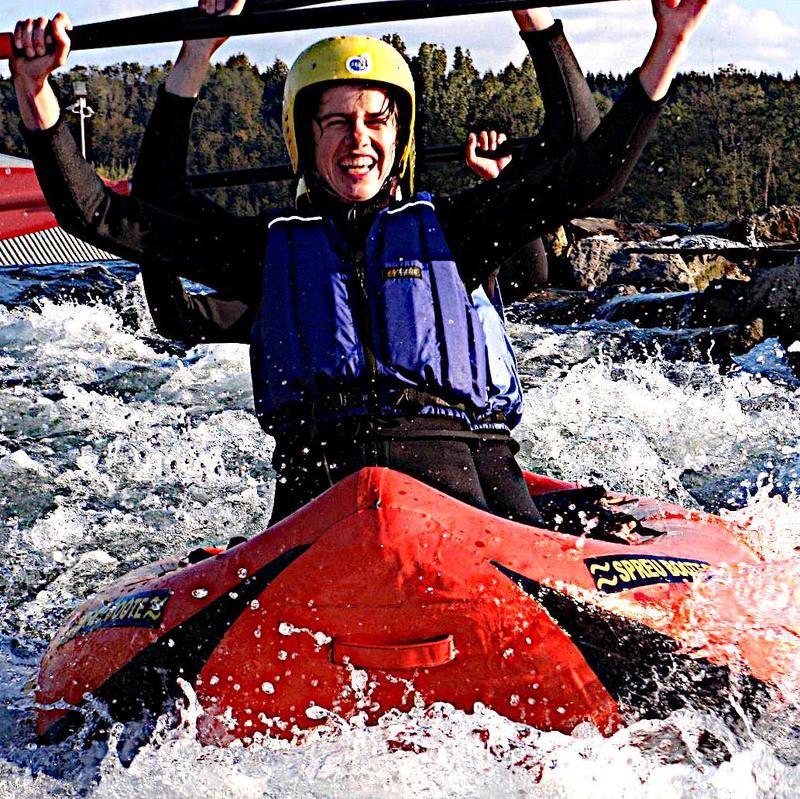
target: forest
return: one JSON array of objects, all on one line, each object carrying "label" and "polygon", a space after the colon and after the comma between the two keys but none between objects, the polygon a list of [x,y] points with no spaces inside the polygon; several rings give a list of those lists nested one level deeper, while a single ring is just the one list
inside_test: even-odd
[{"label": "forest", "polygon": [[[633,221],[694,222],[731,219],[775,205],[800,204],[800,76],[756,74],[728,66],[713,74],[683,73],[675,81],[672,98],[662,114],[656,133],[623,193],[595,213]],[[452,55],[438,45],[422,44],[416,54],[409,53],[399,35],[384,37],[409,58],[421,98],[417,133],[419,146],[465,143],[468,130],[495,127],[517,137],[533,135],[543,119],[541,100],[530,58],[497,72],[479,73],[468,50],[457,47]],[[276,164],[287,161],[280,130],[280,110],[287,65],[278,60],[263,70],[240,53],[211,69],[194,114],[190,172],[204,172]],[[119,179],[130,174],[156,93],[171,65],[154,67],[125,62],[106,67],[77,66],[57,76],[54,83],[66,106],[72,102],[74,81],[87,82],[88,103],[95,112],[87,124],[87,154],[102,175]],[[289,202],[293,188],[285,182],[214,190],[215,198],[238,213],[253,213],[265,204]],[[0,152],[25,155],[11,82],[0,78]],[[461,163],[421,168],[417,185],[447,192],[468,184],[472,177]],[[602,115],[624,89],[628,76],[599,73],[586,76]]]}]

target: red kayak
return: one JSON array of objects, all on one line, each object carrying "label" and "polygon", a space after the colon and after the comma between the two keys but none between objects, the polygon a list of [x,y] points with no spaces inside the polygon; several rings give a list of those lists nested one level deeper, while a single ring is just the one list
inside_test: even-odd
[{"label": "red kayak", "polygon": [[[26,235],[55,227],[58,223],[47,205],[34,170],[31,166],[0,166],[0,240]],[[104,180],[115,192],[126,195],[130,192],[128,180],[114,181]]]},{"label": "red kayak", "polygon": [[[204,711],[197,724],[200,737],[205,743],[249,742],[261,735],[292,736],[319,724],[328,712],[347,718],[362,713],[370,723],[391,709],[445,701],[468,712],[479,702],[514,720],[542,729],[568,732],[587,720],[608,734],[635,717],[660,716],[685,705],[724,706],[737,679],[737,703],[758,705],[783,676],[786,658],[777,657],[767,641],[746,646],[725,638],[725,614],[741,614],[733,572],[761,568],[759,557],[743,542],[742,530],[720,518],[655,500],[626,498],[624,509],[643,525],[627,541],[612,535],[573,535],[511,523],[465,505],[405,475],[387,469],[369,468],[349,477],[276,526],[248,540],[154,563],[122,578],[76,609],[54,638],[42,662],[38,683],[38,730],[45,740],[58,739],[82,722],[87,693],[106,703],[112,718],[126,720],[161,711],[167,700],[180,695],[179,679],[192,686]],[[692,598],[707,584],[714,588],[706,649],[697,648],[699,627],[705,623]],[[552,496],[577,486],[529,474],[531,493]]]}]

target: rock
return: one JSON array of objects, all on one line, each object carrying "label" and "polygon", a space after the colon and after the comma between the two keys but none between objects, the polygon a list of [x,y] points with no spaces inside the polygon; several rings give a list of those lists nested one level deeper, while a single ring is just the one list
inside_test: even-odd
[{"label": "rock", "polygon": [[568,280],[576,287],[591,290],[605,284],[621,283],[660,290],[675,291],[698,289],[694,275],[679,254],[632,252],[629,246],[604,236],[582,239],[570,251]]},{"label": "rock", "polygon": [[35,461],[23,450],[19,449],[11,453],[0,458],[0,474],[4,474],[10,476],[27,472],[36,474],[43,476],[47,476],[47,469],[41,464]]},{"label": "rock", "polygon": [[591,217],[575,218],[568,224],[568,234],[573,242],[589,237],[600,236],[610,236],[620,240],[636,242],[652,241],[665,235],[667,226],[641,222],[633,223],[607,218]]},{"label": "rock", "polygon": [[558,258],[565,256],[570,245],[570,239],[565,229],[562,225],[555,232],[547,234],[543,237],[548,253],[551,253]]},{"label": "rock", "polygon": [[544,288],[529,292],[523,303],[516,303],[506,308],[508,321],[530,324],[565,325],[578,324],[593,319],[596,308],[604,300],[599,296],[595,296],[585,291]]},{"label": "rock", "polygon": [[724,278],[728,278],[740,280],[746,280],[748,276],[737,264],[720,255],[709,254],[689,255],[683,255],[688,270],[694,275],[694,282],[697,289],[705,289],[712,281]]},{"label": "rock", "polygon": [[800,241],[800,206],[771,206],[765,214],[759,215],[749,215],[743,219],[742,223],[746,230],[751,230],[760,241],[767,242],[795,242]]},{"label": "rock", "polygon": [[659,290],[676,291],[699,289],[695,276],[681,256],[677,254],[663,254],[632,253],[628,259],[619,258],[619,269],[615,272],[614,279],[618,283],[623,277],[625,282]]},{"label": "rock", "polygon": [[617,239],[622,238],[620,226],[618,222],[613,219],[590,217],[572,219],[568,226],[568,233],[572,240],[575,241],[588,237],[605,236],[611,236]]},{"label": "rock", "polygon": [[738,323],[750,319],[763,319],[766,336],[776,336],[785,347],[791,345],[800,335],[800,266],[785,265],[755,271],[749,281],[723,279],[712,282],[706,290],[691,299],[691,311],[686,317],[686,325],[697,326]]},{"label": "rock", "polygon": [[640,327],[650,328],[655,327],[673,328],[681,326],[681,319],[687,309],[687,303],[694,296],[693,292],[638,294],[631,296],[618,296],[604,303],[595,311],[596,318],[613,322],[627,320]]},{"label": "rock", "polygon": [[777,336],[785,346],[790,346],[800,335],[800,266],[792,264],[757,271],[753,276],[748,287],[745,306],[743,310],[751,316],[761,316],[765,321],[768,334]]},{"label": "rock", "polygon": [[672,229],[652,223],[637,222],[639,223],[619,222],[620,238],[628,241],[637,242],[647,242],[656,240],[673,232]]},{"label": "rock", "polygon": [[749,297],[751,289],[748,281],[729,279],[721,279],[712,282],[704,291],[694,294],[687,304],[687,309],[682,321],[687,327],[699,327],[735,324],[744,319],[753,318],[751,303]]},{"label": "rock", "polygon": [[724,326],[700,329],[686,329],[673,331],[661,341],[663,357],[668,360],[707,360],[727,368],[733,366],[733,355],[739,355],[749,351],[754,346],[764,340],[764,329],[762,320],[758,319],[747,324]]},{"label": "rock", "polygon": [[676,249],[706,249],[715,250],[738,249],[744,249],[750,246],[740,241],[725,237],[701,232],[699,233],[689,234],[678,237],[674,237],[672,245]]},{"label": "rock", "polygon": [[573,246],[568,254],[567,263],[567,278],[571,285],[585,289],[592,289],[608,282],[615,269],[613,257],[625,246],[610,236],[593,236],[579,241]]}]

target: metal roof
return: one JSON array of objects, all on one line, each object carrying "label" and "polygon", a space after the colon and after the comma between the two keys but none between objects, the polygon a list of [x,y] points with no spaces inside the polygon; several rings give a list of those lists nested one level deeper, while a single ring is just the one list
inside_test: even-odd
[{"label": "metal roof", "polygon": [[67,233],[61,228],[55,227],[49,229],[0,241],[0,265],[12,266],[33,264],[38,265],[46,265],[64,263],[83,263],[87,262],[119,260],[119,257],[91,245]]}]

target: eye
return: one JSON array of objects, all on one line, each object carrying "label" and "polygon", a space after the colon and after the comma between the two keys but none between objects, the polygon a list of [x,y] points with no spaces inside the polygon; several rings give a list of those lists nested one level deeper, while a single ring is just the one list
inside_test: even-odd
[{"label": "eye", "polygon": [[329,116],[331,117],[317,118],[317,122],[322,132],[343,132],[349,130],[351,126],[351,122],[344,117],[336,116]]},{"label": "eye", "polygon": [[381,128],[384,127],[392,127],[396,126],[397,120],[396,113],[383,113],[370,118],[366,121],[369,126]]}]

